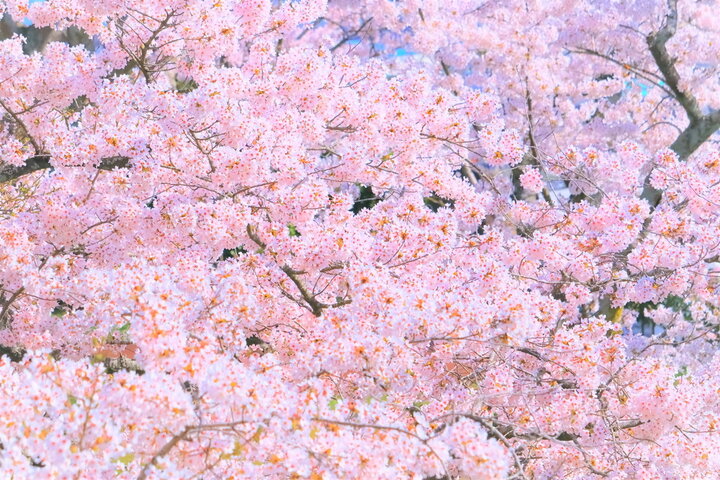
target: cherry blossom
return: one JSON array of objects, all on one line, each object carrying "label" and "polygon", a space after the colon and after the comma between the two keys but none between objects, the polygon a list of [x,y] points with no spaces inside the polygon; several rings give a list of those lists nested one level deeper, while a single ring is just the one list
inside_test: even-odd
[{"label": "cherry blossom", "polygon": [[462,479],[704,478],[720,468],[718,316],[720,161],[714,134],[719,127],[716,46],[719,40],[714,1],[473,1],[302,0],[42,1],[4,0],[0,47],[0,463],[0,472],[13,479],[368,478]]}]

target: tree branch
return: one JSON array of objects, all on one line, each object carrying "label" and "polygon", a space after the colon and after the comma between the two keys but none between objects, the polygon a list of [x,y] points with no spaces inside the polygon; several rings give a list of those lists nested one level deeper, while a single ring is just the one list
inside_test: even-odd
[{"label": "tree branch", "polygon": [[0,310],[0,329],[6,329],[10,324],[10,320],[6,321],[6,317],[9,313],[9,310],[11,306],[15,301],[24,291],[24,287],[20,287],[17,291],[15,291],[7,301],[3,301],[5,297],[0,298],[0,303],[2,304],[2,308]]},{"label": "tree branch", "polygon": [[[37,155],[26,160],[24,165],[19,166],[11,165],[0,165],[0,184],[10,182],[28,174],[41,170],[52,169],[53,167],[50,161],[51,155]],[[112,170],[116,168],[125,168],[129,166],[129,157],[116,156],[112,157],[103,158],[97,166],[98,170]]]},{"label": "tree branch", "polygon": [[0,98],[0,105],[10,116],[15,122],[22,130],[24,134],[33,147],[34,151],[36,155],[43,153],[41,145],[32,137],[29,130],[26,125],[20,117],[19,113],[13,112]]},{"label": "tree branch", "polygon": [[[591,49],[579,48],[569,51],[576,53],[594,55],[626,68],[634,74],[650,82],[670,95],[681,105],[689,121],[689,125],[682,131],[670,147],[683,161],[693,153],[720,128],[720,111],[714,110],[707,114],[703,114],[703,109],[696,98],[692,93],[681,88],[681,77],[675,65],[677,60],[671,56],[667,48],[667,42],[676,34],[678,23],[678,15],[677,0],[667,0],[668,11],[663,26],[657,31],[646,36],[647,44],[660,75],[631,65]],[[653,206],[659,204],[661,193],[649,186],[649,175],[645,182],[642,196]]]},{"label": "tree branch", "polygon": [[685,110],[691,123],[699,120],[702,116],[701,110],[696,99],[692,94],[683,91],[678,87],[681,80],[678,72],[675,66],[675,59],[672,58],[667,50],[666,45],[667,41],[675,35],[677,28],[677,0],[668,0],[668,5],[669,11],[667,15],[663,27],[658,31],[647,36],[646,40],[651,53],[656,64],[662,75],[665,82],[672,92],[674,96]]},{"label": "tree branch", "polygon": [[136,480],[145,480],[148,476],[150,468],[157,466],[159,460],[163,457],[169,454],[172,449],[179,443],[187,438],[187,436],[193,433],[211,431],[229,431],[235,433],[235,427],[253,422],[249,420],[243,420],[227,423],[206,424],[194,425],[188,425],[180,432],[172,437],[143,467]]},{"label": "tree branch", "polygon": [[137,478],[137,480],[144,480],[147,478],[149,467],[157,465],[158,460],[166,455],[181,441],[190,433],[192,427],[188,426],[183,429],[180,433],[174,436],[151,458],[150,462],[145,464]]},{"label": "tree branch", "polygon": [[670,147],[679,156],[681,160],[685,160],[720,128],[720,111],[716,110],[709,114],[701,116],[695,123],[691,120],[690,124],[677,138]]},{"label": "tree branch", "polygon": [[320,302],[319,302],[313,294],[309,292],[299,277],[299,272],[297,272],[287,265],[283,265],[281,269],[290,279],[294,283],[303,299],[310,307],[312,312],[316,316],[321,316],[323,309],[329,306]]},{"label": "tree branch", "polygon": [[668,0],[668,10],[663,27],[658,31],[647,36],[646,40],[651,54],[666,84],[685,111],[690,124],[680,134],[670,147],[682,160],[686,159],[720,127],[720,111],[713,111],[708,114],[703,114],[702,109],[694,95],[680,88],[681,78],[675,66],[675,59],[671,57],[665,44],[676,34],[678,21],[677,0]]},{"label": "tree branch", "polygon": [[[321,302],[317,300],[317,295],[310,292],[302,281],[300,276],[308,272],[294,269],[287,265],[282,265],[280,268],[295,285],[307,307],[316,317],[320,317],[324,309],[329,308],[335,308],[346,305],[351,303],[351,299],[348,295],[344,298],[338,297],[336,303],[330,305]],[[266,249],[266,243],[262,241],[250,224],[245,228],[250,239],[262,249]],[[326,273],[333,270],[345,268],[343,263],[335,263],[322,269],[321,272]],[[301,305],[305,306],[287,292],[282,290],[283,295]]]}]

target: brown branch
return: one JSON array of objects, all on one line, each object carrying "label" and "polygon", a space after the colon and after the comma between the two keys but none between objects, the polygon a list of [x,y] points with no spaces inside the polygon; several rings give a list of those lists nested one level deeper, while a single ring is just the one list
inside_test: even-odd
[{"label": "brown branch", "polygon": [[575,53],[594,56],[601,58],[617,65],[631,72],[635,75],[645,80],[664,91],[669,95],[673,97],[673,92],[667,89],[661,82],[664,82],[663,78],[658,75],[617,59],[610,55],[604,54],[596,50],[583,47],[572,50],[567,50],[571,53]]},{"label": "brown branch", "polygon": [[[528,123],[528,137],[530,150],[523,157],[522,161],[511,170],[511,177],[513,188],[512,196],[518,200],[522,200],[526,198],[527,193],[521,184],[520,177],[524,171],[523,166],[540,166],[540,152],[536,141],[534,129],[533,104],[532,98],[529,87],[528,77],[526,75],[524,79],[525,85],[526,115]],[[552,205],[552,200],[546,188],[543,188],[542,195],[546,202]]]},{"label": "brown branch", "polygon": [[491,423],[486,421],[480,417],[476,417],[472,420],[478,421],[488,432],[488,436],[497,440],[505,446],[511,454],[516,467],[518,471],[517,474],[521,478],[527,480],[527,477],[524,470],[523,464],[516,451],[507,437],[501,432]]},{"label": "brown branch", "polygon": [[602,477],[607,477],[612,471],[603,471],[599,470],[593,466],[586,450],[579,443],[576,438],[573,442],[580,453],[583,457],[584,462],[589,471],[595,475]]},{"label": "brown branch", "polygon": [[691,122],[689,126],[680,134],[670,147],[674,151],[677,153],[681,160],[685,160],[720,128],[720,111],[716,110],[708,114],[704,115],[696,122]]},{"label": "brown branch", "polygon": [[370,429],[394,431],[410,436],[417,439],[425,444],[427,440],[407,430],[397,427],[391,426],[360,423],[356,423],[338,420],[329,419],[318,417],[313,417],[312,420],[317,422],[334,425],[342,426],[346,426],[358,429],[363,429],[367,428]]},{"label": "brown branch", "polygon": [[235,429],[238,425],[252,423],[249,421],[235,421],[237,422],[197,425],[188,425],[179,433],[175,435],[153,456],[149,462],[145,464],[136,480],[146,480],[151,466],[157,466],[158,461],[163,457],[169,454],[172,449],[179,443],[187,438],[191,433],[207,431],[216,431],[229,430],[238,433]]},{"label": "brown branch", "polygon": [[38,142],[33,138],[28,129],[26,125],[22,120],[19,115],[19,113],[13,112],[0,98],[0,105],[10,116],[13,120],[22,130],[24,134],[33,147],[36,155],[39,155],[43,153],[42,148]]},{"label": "brown branch", "polygon": [[266,249],[266,243],[263,242],[255,232],[254,228],[249,224],[246,227],[246,231],[250,239],[255,243],[262,249]]},{"label": "brown branch", "polygon": [[155,65],[149,65],[148,60],[148,55],[158,50],[163,46],[173,42],[171,41],[159,46],[153,47],[153,44],[161,33],[169,28],[177,26],[177,23],[170,23],[170,20],[180,15],[175,10],[165,11],[165,18],[161,20],[135,10],[137,13],[158,23],[158,26],[153,30],[140,20],[131,15],[127,15],[150,32],[150,37],[142,43],[138,52],[136,53],[126,46],[122,34],[128,34],[128,28],[137,36],[140,37],[140,33],[136,32],[125,20],[120,22],[116,25],[121,34],[116,35],[121,48],[130,57],[131,61],[122,69],[114,71],[113,74],[118,73],[128,73],[128,69],[131,68],[133,63],[137,66],[148,84],[152,82],[154,74],[163,71],[164,67],[171,61],[171,56],[162,56],[156,60]]},{"label": "brown branch", "polygon": [[450,479],[445,463],[428,442],[432,438],[424,438],[414,433],[399,427],[361,423],[356,423],[317,417],[313,417],[312,420],[316,422],[340,426],[345,426],[357,429],[369,429],[393,431],[409,436],[417,440],[430,450],[430,453],[438,459],[440,464],[445,472],[446,477]]},{"label": "brown branch", "polygon": [[[453,412],[441,415],[432,419],[429,423],[436,423],[446,418],[457,418],[462,417],[476,422],[491,430],[490,436],[497,436],[499,433],[506,441],[514,438],[526,440],[546,440],[564,442],[575,442],[580,436],[574,433],[563,431],[555,435],[549,435],[538,432],[532,432],[518,433],[512,425],[501,423],[496,419],[488,417],[483,417],[470,413]],[[617,422],[610,427],[614,431],[619,431],[636,427],[649,422],[640,420],[627,420],[629,421]]]},{"label": "brown branch", "polygon": [[341,270],[346,266],[346,262],[336,262],[338,263],[334,263],[327,267],[321,268],[320,272],[324,273],[328,273],[334,270]]},{"label": "brown branch", "polygon": [[17,291],[15,291],[7,301],[2,302],[2,308],[0,311],[0,329],[8,328],[9,324],[9,320],[7,323],[5,319],[9,312],[10,307],[14,302],[24,291],[24,287],[20,287]]},{"label": "brown branch", "polygon": [[283,265],[281,269],[290,279],[294,283],[303,299],[310,307],[312,312],[316,316],[321,316],[323,309],[329,307],[326,304],[319,302],[313,294],[309,292],[299,277],[299,272],[297,272],[287,265]]},{"label": "brown branch", "polygon": [[359,35],[362,30],[374,19],[371,17],[362,22],[360,26],[354,30],[350,32],[345,33],[343,37],[337,44],[330,48],[330,51],[333,52],[339,48],[347,42],[352,39],[352,37]]},{"label": "brown branch", "polygon": [[145,464],[137,478],[137,480],[144,480],[147,478],[149,467],[157,465],[158,460],[168,454],[180,441],[184,440],[193,428],[187,425],[180,433],[172,437],[151,459],[147,464]]},{"label": "brown branch", "polygon": [[675,35],[677,28],[677,0],[668,0],[668,7],[669,11],[666,16],[664,25],[659,31],[649,34],[646,39],[648,46],[657,66],[660,71],[665,82],[672,92],[674,96],[685,110],[691,122],[697,121],[702,115],[698,102],[692,94],[680,90],[679,85],[681,81],[680,76],[675,66],[675,60],[670,55],[666,47],[667,42]]},{"label": "brown branch", "polygon": [[[11,165],[0,165],[0,184],[10,182],[28,174],[41,170],[51,169],[53,167],[50,161],[50,155],[37,155],[26,160],[24,165],[19,166]],[[129,166],[129,157],[115,156],[117,157],[109,157],[101,159],[100,163],[95,167],[100,170],[112,170],[118,168],[125,168]]]},{"label": "brown branch", "polygon": [[[329,308],[335,308],[346,305],[351,303],[351,299],[348,295],[344,298],[338,298],[336,302],[330,305],[323,303],[317,300],[317,295],[310,292],[302,281],[300,277],[308,272],[294,269],[287,265],[282,265],[280,268],[295,285],[300,295],[310,311],[317,317],[321,316],[324,309]],[[250,239],[262,249],[266,249],[266,243],[261,240],[252,226],[247,224],[246,231]],[[345,268],[343,263],[335,263],[322,269],[321,272],[326,273],[333,270]],[[300,302],[286,291],[282,290],[283,295],[302,306],[306,306]]]},{"label": "brown branch", "polygon": [[140,375],[145,373],[144,369],[136,360],[122,356],[115,358],[106,358],[103,362],[106,373],[113,374],[123,370],[130,372],[134,372]]},{"label": "brown branch", "polygon": [[28,174],[39,170],[48,169],[52,167],[49,161],[49,156],[42,155],[44,156],[37,156],[27,159],[24,165],[20,166],[9,165],[0,167],[0,183],[5,183],[11,181]]},{"label": "brown branch", "polygon": [[22,346],[9,346],[0,344],[0,357],[7,356],[13,362],[20,362],[24,357],[26,353],[26,349]]},{"label": "brown branch", "polygon": [[646,40],[653,58],[668,87],[672,91],[674,98],[678,101],[685,111],[690,124],[680,134],[670,147],[682,160],[686,159],[720,127],[720,111],[713,111],[708,114],[703,114],[701,106],[693,94],[680,88],[681,78],[675,66],[676,59],[672,58],[667,49],[666,44],[676,34],[678,21],[677,0],[668,0],[668,10],[663,27],[658,31],[647,36]]},{"label": "brown branch", "polygon": [[[169,25],[170,20],[178,14],[176,12],[171,10],[170,12],[167,12],[165,17],[160,23],[156,29],[152,31],[151,35],[146,42],[144,42],[142,46],[140,51],[139,60],[140,68],[143,69],[143,73],[145,74],[145,63],[152,44],[161,32],[169,27],[175,25]],[[145,79],[148,79],[147,75]]]},{"label": "brown branch", "polygon": [[[667,42],[676,34],[678,23],[678,11],[677,0],[667,0],[667,12],[663,26],[658,31],[648,34],[645,39],[660,75],[623,62],[611,56],[586,48],[578,48],[570,51],[574,53],[593,55],[604,59],[623,67],[637,76],[650,82],[667,93],[679,103],[685,112],[690,124],[681,132],[670,147],[683,161],[693,153],[720,128],[720,111],[714,110],[707,114],[703,114],[703,109],[696,98],[691,92],[680,89],[681,78],[676,66],[676,59],[671,56],[667,48]],[[649,174],[645,183],[642,197],[648,200],[653,207],[659,203],[661,197],[660,193],[649,185]]]}]

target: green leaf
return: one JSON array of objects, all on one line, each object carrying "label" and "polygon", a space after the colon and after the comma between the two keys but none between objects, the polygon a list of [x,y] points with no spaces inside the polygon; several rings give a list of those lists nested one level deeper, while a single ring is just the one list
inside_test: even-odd
[{"label": "green leaf", "polygon": [[289,236],[294,237],[298,237],[302,235],[297,231],[296,225],[295,227],[293,224],[288,224]]},{"label": "green leaf", "polygon": [[135,455],[135,454],[131,452],[126,454],[115,459],[114,462],[120,463],[124,465],[127,465],[133,462]]},{"label": "green leaf", "polygon": [[329,408],[333,411],[336,409],[339,402],[339,398],[333,396],[330,400],[328,404]]},{"label": "green leaf", "polygon": [[117,329],[117,331],[125,333],[126,332],[130,329],[131,325],[131,323],[129,322],[127,322]]}]

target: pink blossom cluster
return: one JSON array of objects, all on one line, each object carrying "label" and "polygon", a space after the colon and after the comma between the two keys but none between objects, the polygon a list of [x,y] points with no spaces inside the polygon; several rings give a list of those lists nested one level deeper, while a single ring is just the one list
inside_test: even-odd
[{"label": "pink blossom cluster", "polygon": [[[16,33],[0,43],[0,473],[11,479],[397,479],[679,479],[706,479],[720,468],[720,359],[719,353],[720,155],[711,140],[685,158],[670,147],[678,131],[694,124],[683,117],[690,87],[696,103],[715,109],[718,30],[711,3],[682,2],[680,24],[670,44],[682,82],[673,93],[656,72],[646,37],[661,28],[675,2],[410,0],[406,1],[118,0],[1,1],[6,23],[19,32],[23,21],[56,33],[41,49]],[[84,41],[70,42],[69,32],[82,32]],[[637,332],[647,322],[652,333]]]}]

